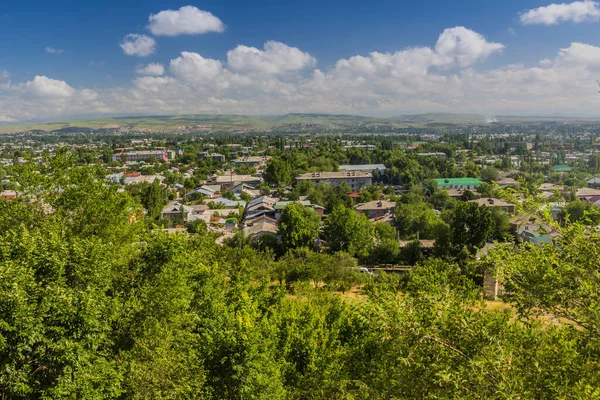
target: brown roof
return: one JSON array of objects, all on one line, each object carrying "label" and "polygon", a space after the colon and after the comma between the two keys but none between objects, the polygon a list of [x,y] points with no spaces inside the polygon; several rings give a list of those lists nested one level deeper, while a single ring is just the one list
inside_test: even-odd
[{"label": "brown roof", "polygon": [[[421,247],[424,248],[428,249],[433,248],[435,244],[435,240],[428,240],[422,239],[420,240],[419,240]],[[413,242],[415,240],[403,240],[398,243],[401,248]]]},{"label": "brown roof", "polygon": [[369,202],[360,204],[356,206],[356,210],[361,211],[379,210],[383,210],[392,209],[396,207],[396,203],[385,200],[375,200]]},{"label": "brown roof", "polygon": [[482,198],[478,199],[468,201],[471,202],[476,203],[480,205],[484,205],[490,207],[514,207],[514,204],[501,199],[495,198]]}]

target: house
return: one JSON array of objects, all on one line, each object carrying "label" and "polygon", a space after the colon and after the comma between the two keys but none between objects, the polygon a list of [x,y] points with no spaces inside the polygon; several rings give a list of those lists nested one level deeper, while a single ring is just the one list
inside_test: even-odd
[{"label": "house", "polygon": [[564,190],[561,186],[550,183],[542,183],[538,188],[538,190],[543,192],[547,191],[549,192],[553,192],[557,190],[559,191],[563,191]]},{"label": "house", "polygon": [[521,185],[519,182],[514,179],[506,177],[507,178],[501,178],[496,181],[497,185],[504,189],[510,187],[520,187]]},{"label": "house", "polygon": [[481,184],[481,179],[477,178],[443,178],[439,179],[435,179],[436,182],[439,188],[468,189],[470,190],[478,188]]},{"label": "house", "polygon": [[245,210],[245,214],[249,216],[264,212],[273,212],[274,214],[275,209],[274,207],[277,202],[279,202],[279,199],[268,196],[263,195],[253,199],[248,203]]},{"label": "house", "polygon": [[501,199],[495,198],[479,198],[481,199],[471,200],[469,202],[475,203],[481,206],[485,206],[489,208],[498,208],[504,211],[509,214],[515,214],[515,206],[514,204]]},{"label": "house", "polygon": [[185,212],[184,207],[180,202],[176,201],[172,201],[165,206],[161,212],[161,218],[163,219],[180,220],[185,221],[187,216]]},{"label": "house", "polygon": [[272,157],[270,156],[245,156],[237,158],[231,161],[234,166],[244,166],[257,167],[266,165]]},{"label": "house", "polygon": [[363,165],[340,165],[339,168],[340,171],[364,171],[371,172],[377,170],[380,172],[385,172],[386,168],[384,164],[365,164]]},{"label": "house", "polygon": [[209,198],[209,199],[217,197],[215,191],[211,189],[204,187],[200,187],[186,194],[185,197],[189,199],[195,199],[203,197],[205,198]]},{"label": "house", "polygon": [[234,194],[238,195],[242,193],[243,192],[248,193],[251,197],[253,193],[261,193],[252,186],[245,183],[240,183],[231,189]]},{"label": "house", "polygon": [[197,155],[199,158],[210,159],[213,161],[223,162],[224,164],[225,160],[225,155],[218,153],[212,152],[214,153],[210,153],[206,151],[207,152],[199,152]]},{"label": "house", "polygon": [[245,207],[246,203],[244,201],[236,199],[237,200],[232,200],[227,198],[221,197],[211,200],[213,202],[217,204],[220,204],[224,206],[229,208],[241,206],[241,207]]},{"label": "house", "polygon": [[18,194],[16,191],[12,190],[5,190],[1,192],[0,193],[0,199],[7,200],[12,200],[17,198]]},{"label": "house", "polygon": [[592,198],[596,196],[600,196],[600,189],[586,188],[577,189],[576,196],[580,201],[589,202]]},{"label": "house", "polygon": [[323,182],[327,182],[333,186],[337,186],[341,184],[346,183],[353,191],[358,190],[364,187],[372,185],[373,176],[371,172],[359,171],[356,170],[352,171],[326,172],[317,172],[301,174],[296,179],[297,182],[306,181],[310,181],[316,184]]},{"label": "house", "polygon": [[239,184],[244,183],[250,185],[257,185],[263,180],[259,177],[248,175],[238,175],[233,173],[231,170],[229,174],[220,175],[216,175],[210,178],[206,183],[212,185],[216,184],[221,185],[223,190],[230,190]]},{"label": "house", "polygon": [[277,225],[273,225],[271,222],[266,219],[262,219],[245,226],[242,230],[246,236],[250,238],[254,241],[265,235],[270,235],[276,237],[278,236],[278,230]]},{"label": "house", "polygon": [[540,246],[544,244],[551,244],[555,243],[555,240],[560,234],[550,226],[537,218],[524,216],[519,216],[513,218],[510,222],[511,226],[511,230],[517,242],[531,243],[537,246]]},{"label": "house", "polygon": [[383,217],[387,214],[393,214],[397,203],[384,200],[376,200],[365,203],[359,204],[355,207],[356,211],[367,216],[367,217],[371,219]]},{"label": "house", "polygon": [[588,185],[592,186],[599,186],[600,184],[600,177],[595,177],[587,181]]},{"label": "house", "polygon": [[144,183],[152,183],[156,180],[160,180],[158,181],[161,182],[166,178],[164,176],[160,175],[137,175],[129,177],[125,176],[124,181],[125,185]]},{"label": "house", "polygon": [[125,149],[117,149],[112,157],[113,161],[124,161],[128,162],[144,160],[152,158],[166,162],[169,162],[165,151],[159,150],[135,151],[129,151]]},{"label": "house", "polygon": [[464,195],[467,191],[471,193],[476,196],[479,196],[479,192],[475,189],[470,190],[468,189],[460,189],[450,188],[452,189],[447,189],[446,191],[449,196],[450,197],[457,200],[462,200]]}]

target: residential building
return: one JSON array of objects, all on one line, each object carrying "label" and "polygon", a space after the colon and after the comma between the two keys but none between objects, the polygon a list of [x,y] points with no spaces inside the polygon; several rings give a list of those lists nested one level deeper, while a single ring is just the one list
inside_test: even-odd
[{"label": "residential building", "polygon": [[576,197],[581,201],[587,202],[591,200],[592,198],[596,196],[600,196],[600,191],[599,189],[587,188],[580,188],[582,189],[578,189],[576,193]]},{"label": "residential building", "polygon": [[244,165],[252,167],[257,167],[266,165],[272,157],[270,156],[245,156],[237,158],[231,161],[234,166],[240,166]]},{"label": "residential building", "polygon": [[340,165],[339,168],[340,171],[364,171],[371,172],[377,170],[380,172],[385,172],[386,168],[384,164],[365,164],[363,165]]},{"label": "residential building", "polygon": [[384,216],[387,214],[393,214],[397,203],[384,200],[376,200],[365,203],[360,204],[355,207],[356,211],[367,216],[368,218],[372,219],[376,219]]},{"label": "residential building", "polygon": [[159,150],[133,151],[129,151],[122,149],[117,149],[112,157],[113,161],[120,161],[131,162],[144,160],[152,158],[159,160],[163,160],[165,162],[169,162],[165,151]]},{"label": "residential building", "polygon": [[481,206],[485,206],[489,208],[498,208],[504,211],[509,214],[515,214],[515,206],[514,204],[501,199],[495,198],[481,198],[474,200],[470,200],[470,202],[475,203]]},{"label": "residential building", "polygon": [[219,153],[199,152],[197,156],[202,158],[209,159],[210,159],[214,161],[223,162],[224,164],[225,160],[225,155]]},{"label": "residential building", "polygon": [[357,190],[372,185],[373,176],[371,172],[359,171],[353,171],[325,172],[319,172],[307,173],[300,175],[296,178],[297,182],[304,181],[310,181],[316,184],[323,182],[327,182],[333,186],[337,186],[345,182],[352,190]]},{"label": "residential building", "polygon": [[439,188],[467,189],[472,190],[470,189],[475,189],[479,187],[481,183],[481,179],[475,178],[442,178],[440,179],[435,179]]},{"label": "residential building", "polygon": [[0,199],[7,200],[17,199],[18,193],[16,191],[12,190],[5,190],[1,192],[0,193]]},{"label": "residential building", "polygon": [[230,190],[239,184],[244,183],[250,185],[256,185],[262,182],[262,178],[254,176],[248,175],[237,175],[231,171],[223,175],[216,175],[210,178],[207,182],[207,184],[212,185],[216,184],[221,186],[223,190]]}]

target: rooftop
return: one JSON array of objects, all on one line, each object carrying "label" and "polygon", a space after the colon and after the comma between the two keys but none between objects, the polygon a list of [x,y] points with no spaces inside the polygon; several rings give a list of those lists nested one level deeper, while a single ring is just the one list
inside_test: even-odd
[{"label": "rooftop", "polygon": [[360,204],[356,206],[356,210],[363,211],[376,210],[383,209],[381,210],[391,209],[396,207],[396,203],[385,200],[376,200]]},{"label": "rooftop", "polygon": [[372,172],[359,171],[355,170],[351,171],[347,171],[331,172],[317,172],[307,173],[299,175],[296,179],[301,180],[327,179],[340,179],[363,178],[372,178]]}]

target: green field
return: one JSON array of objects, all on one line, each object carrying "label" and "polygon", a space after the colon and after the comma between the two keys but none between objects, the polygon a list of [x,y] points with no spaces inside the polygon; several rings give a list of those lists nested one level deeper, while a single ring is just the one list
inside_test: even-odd
[{"label": "green field", "polygon": [[133,117],[119,117],[88,119],[77,119],[45,123],[13,125],[0,126],[0,132],[8,133],[34,130],[53,131],[72,128],[93,129],[106,129],[120,127],[130,130],[137,130],[146,129],[157,132],[170,132],[185,131],[185,127],[193,127],[197,125],[212,125],[210,130],[216,131],[262,130],[273,129],[296,125],[315,125],[326,126],[330,125],[343,126],[352,126],[365,125],[369,126],[384,125],[396,127],[423,126],[421,122],[405,122],[389,119],[348,115],[306,114],[291,114],[276,116],[211,115],[205,115],[153,116]]},{"label": "green field", "polygon": [[[309,114],[291,114],[270,116],[221,115],[207,114],[167,116],[111,117],[104,118],[76,119],[55,122],[11,125],[0,125],[0,133],[9,133],[36,130],[49,131],[56,131],[72,129],[107,129],[120,127],[126,130],[149,130],[155,132],[184,132],[203,130],[193,128],[197,125],[211,125],[210,131],[241,131],[254,130],[258,131],[284,129],[327,127],[343,128],[350,127],[388,127],[399,128],[433,126],[437,124],[474,125],[480,125],[488,123],[491,119],[482,115],[474,114],[431,113],[426,114],[405,115],[389,118],[381,118],[351,115]],[[594,122],[598,120],[589,118],[575,119],[560,117],[553,118],[547,117],[524,117],[502,116],[494,119],[501,122],[514,123],[539,123],[552,121],[561,123],[578,122]]]}]

